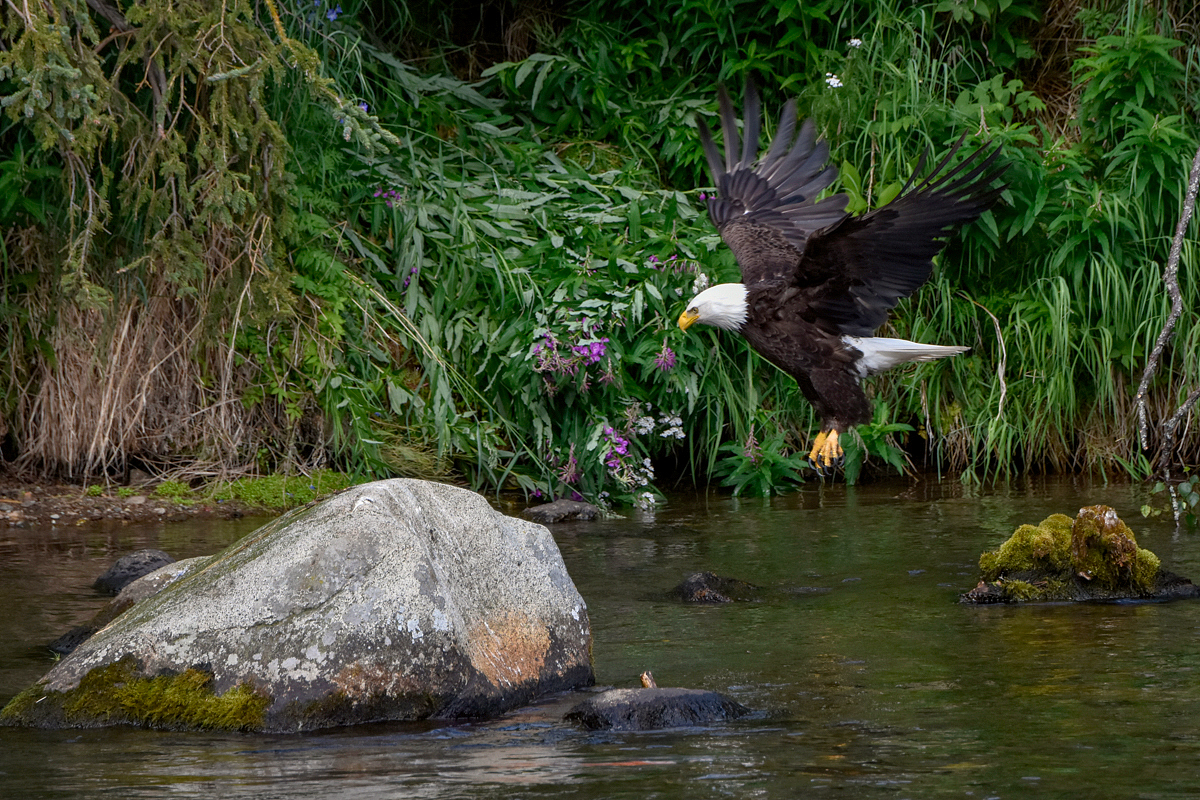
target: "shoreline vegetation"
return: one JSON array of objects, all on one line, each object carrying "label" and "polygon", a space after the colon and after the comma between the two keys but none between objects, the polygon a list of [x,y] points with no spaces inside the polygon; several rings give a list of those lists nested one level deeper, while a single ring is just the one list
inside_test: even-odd
[{"label": "shoreline vegetation", "polygon": [[[874,473],[934,472],[971,482],[1036,472],[1101,471],[1143,480],[1200,463],[1200,435],[1188,421],[1198,385],[1188,357],[1200,350],[1197,221],[1180,229],[1173,291],[1163,284],[1200,134],[1200,10],[1190,3],[1031,0],[700,3],[486,1],[439,5],[230,0],[217,9],[195,0],[148,0],[124,10],[102,1],[59,0],[0,11],[0,464],[6,483],[101,485],[112,502],[134,467],[185,487],[238,475],[345,473],[362,480],[394,476],[450,480],[489,494],[585,498],[605,507],[659,503],[664,489],[716,484],[744,494],[776,494],[812,478],[800,451],[815,423],[796,387],[732,336],[681,336],[672,321],[698,286],[734,278],[737,267],[706,218],[703,158],[691,119],[713,121],[716,85],[755,77],[770,118],[791,95],[817,123],[854,212],[880,206],[898,194],[925,149],[936,160],[966,133],[965,151],[998,144],[1009,184],[998,207],[950,241],[928,286],[900,306],[880,335],[972,346],[970,354],[872,379],[876,418],[845,440],[849,483]],[[1173,338],[1156,348],[1177,300]],[[1145,447],[1139,440],[1139,389],[1144,388]]]},{"label": "shoreline vegetation", "polygon": [[169,480],[157,480],[144,473],[135,473],[128,485],[94,483],[82,486],[51,481],[19,480],[0,473],[0,526],[21,528],[83,525],[111,521],[138,522],[177,522],[195,518],[239,518],[245,516],[276,516],[284,511],[326,498],[362,481],[352,476],[325,470],[318,470],[309,475],[290,476],[274,475],[192,484]]}]

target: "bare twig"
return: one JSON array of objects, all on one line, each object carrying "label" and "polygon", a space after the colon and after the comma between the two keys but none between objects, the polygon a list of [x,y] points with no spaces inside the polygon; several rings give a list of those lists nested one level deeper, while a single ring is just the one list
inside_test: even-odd
[{"label": "bare twig", "polygon": [[1001,418],[1006,397],[1007,389],[1005,378],[1007,355],[1006,345],[998,318],[984,306],[963,292],[958,294],[985,312],[992,320],[1000,349],[1000,357],[997,367],[997,376],[1000,386],[1000,394],[996,417],[997,421]]},{"label": "bare twig", "polygon": [[[1198,149],[1192,164],[1186,195],[1173,239],[1163,280],[1171,301],[1171,310],[1147,362],[1136,396],[1140,444],[1143,452],[1149,450],[1149,428],[1147,398],[1150,383],[1159,367],[1163,352],[1174,335],[1176,325],[1182,313],[1182,301],[1178,278],[1178,266],[1184,237],[1195,207],[1197,192],[1200,187],[1200,149]],[[1174,441],[1174,433],[1179,422],[1197,401],[1198,389],[1184,403],[1175,414],[1163,425],[1158,470],[1166,479]]]}]

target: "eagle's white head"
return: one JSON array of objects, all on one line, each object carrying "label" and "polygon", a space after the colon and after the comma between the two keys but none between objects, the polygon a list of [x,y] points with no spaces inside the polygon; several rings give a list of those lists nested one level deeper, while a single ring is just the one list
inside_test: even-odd
[{"label": "eagle's white head", "polygon": [[679,327],[684,330],[697,322],[716,326],[728,330],[737,331],[745,324],[748,312],[746,285],[739,283],[724,283],[715,285],[701,292],[692,299],[678,320]]}]

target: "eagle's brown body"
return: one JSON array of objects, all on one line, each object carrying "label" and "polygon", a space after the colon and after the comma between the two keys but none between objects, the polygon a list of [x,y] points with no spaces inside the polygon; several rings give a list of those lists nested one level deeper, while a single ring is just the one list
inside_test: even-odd
[{"label": "eagle's brown body", "polygon": [[828,146],[816,139],[813,121],[805,121],[797,135],[795,101],[788,102],[769,150],[756,161],[760,112],[757,91],[747,83],[743,137],[740,142],[733,107],[723,88],[719,94],[725,151],[722,158],[705,125],[698,129],[718,194],[707,201],[710,216],[739,263],[743,282],[716,286],[698,295],[680,318],[681,328],[702,321],[740,332],[757,352],[793,377],[822,420],[821,434],[810,458],[826,469],[841,456],[837,432],[871,420],[871,406],[859,382],[864,377],[903,362],[931,360],[967,350],[871,336],[896,304],[929,280],[933,257],[943,248],[945,233],[979,217],[1002,192],[992,186],[1004,169],[994,167],[996,151],[981,159],[978,152],[956,167],[948,167],[959,145],[922,180],[923,157],[908,185],[888,205],[856,217],[845,213],[847,198],[838,194],[816,202],[815,197],[835,180],[836,170],[826,165]]}]

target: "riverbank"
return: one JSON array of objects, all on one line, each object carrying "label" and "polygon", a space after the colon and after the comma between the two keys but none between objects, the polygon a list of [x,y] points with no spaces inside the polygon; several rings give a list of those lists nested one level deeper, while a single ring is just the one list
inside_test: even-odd
[{"label": "riverbank", "polygon": [[113,520],[137,523],[156,521],[176,522],[197,518],[236,519],[244,516],[273,515],[338,491],[359,481],[355,477],[321,469],[311,475],[254,477],[193,487],[175,481],[159,481],[147,475],[129,485],[94,484],[83,486],[52,481],[27,480],[10,474],[0,473],[0,528],[85,524]]},{"label": "riverbank", "polygon": [[56,525],[78,525],[109,520],[134,522],[165,521],[181,521],[192,518],[212,518],[233,519],[248,515],[272,513],[267,509],[257,508],[236,500],[180,502],[154,495],[153,487],[134,487],[133,494],[88,496],[81,486],[52,483],[25,483],[0,478],[0,527],[26,527]]}]

